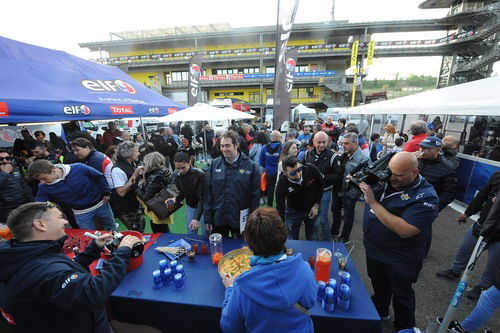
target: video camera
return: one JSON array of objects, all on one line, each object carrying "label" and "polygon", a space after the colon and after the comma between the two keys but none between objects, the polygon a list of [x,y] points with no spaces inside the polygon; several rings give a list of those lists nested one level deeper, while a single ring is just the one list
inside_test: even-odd
[{"label": "video camera", "polygon": [[[120,243],[125,236],[123,234],[118,232],[114,230],[112,230],[113,239],[108,243],[105,245],[105,249],[111,254],[114,250],[118,248]],[[144,249],[144,243],[142,242],[138,242],[133,245],[132,248],[131,254],[131,258],[135,258],[140,256],[143,253]]]},{"label": "video camera", "polygon": [[355,168],[350,172],[352,178],[349,182],[350,186],[354,189],[359,193],[362,194],[362,192],[359,186],[363,181],[369,185],[374,185],[380,182],[387,182],[392,174],[388,166],[389,162],[396,152],[390,152],[375,162],[371,165],[368,165],[368,162],[362,163]]}]

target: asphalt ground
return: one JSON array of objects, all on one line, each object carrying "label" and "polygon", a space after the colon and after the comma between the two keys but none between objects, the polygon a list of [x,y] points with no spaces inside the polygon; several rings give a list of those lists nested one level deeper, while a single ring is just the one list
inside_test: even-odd
[{"label": "asphalt ground", "polygon": [[[459,213],[448,206],[439,215],[433,224],[433,236],[432,245],[428,256],[424,263],[417,282],[414,286],[416,297],[416,324],[424,333],[429,323],[435,323],[436,316],[444,316],[459,281],[449,281],[440,279],[435,276],[436,272],[451,267],[455,253],[465,233],[473,221],[469,219],[469,223],[465,225],[459,225],[455,220]],[[354,263],[369,293],[373,293],[370,280],[367,276],[365,251],[362,240],[363,234],[362,225],[364,202],[358,202],[356,207],[355,220],[351,236],[351,242],[348,246],[356,245],[350,256]],[[476,303],[464,296],[459,306],[454,319],[463,320],[473,309]],[[485,265],[487,257],[486,250],[479,259],[470,282],[468,286],[475,286]],[[485,328],[489,328],[495,332],[500,332],[500,310],[497,309],[496,313],[489,320],[478,332],[483,332]],[[392,320],[382,322],[384,333],[395,332]],[[305,239],[302,229],[301,239]],[[391,307],[391,317],[394,317]]]}]

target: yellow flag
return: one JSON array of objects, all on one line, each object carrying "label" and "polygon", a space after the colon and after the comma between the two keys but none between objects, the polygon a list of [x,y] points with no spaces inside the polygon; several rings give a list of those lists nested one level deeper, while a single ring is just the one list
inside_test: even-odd
[{"label": "yellow flag", "polygon": [[374,42],[375,41],[371,40],[368,46],[367,59],[367,65],[371,65],[373,63],[374,49]]},{"label": "yellow flag", "polygon": [[353,67],[357,67],[357,58],[358,54],[359,40],[357,40],[353,43],[352,48],[351,59],[350,66]]}]

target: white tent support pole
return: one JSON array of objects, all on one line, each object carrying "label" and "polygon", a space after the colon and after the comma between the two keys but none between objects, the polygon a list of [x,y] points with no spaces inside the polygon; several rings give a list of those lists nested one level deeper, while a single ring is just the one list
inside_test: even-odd
[{"label": "white tent support pole", "polygon": [[142,129],[143,139],[146,143],[148,141],[147,138],[147,133],[146,133],[142,117],[143,116],[139,117],[141,129]]},{"label": "white tent support pole", "polygon": [[376,115],[371,115],[371,120],[370,131],[369,135],[370,133],[370,138],[373,133],[374,122],[375,116]]},{"label": "white tent support pole", "polygon": [[449,324],[453,318],[459,304],[467,286],[472,276],[472,273],[475,267],[476,262],[483,250],[486,244],[486,242],[483,243],[483,238],[484,237],[480,236],[477,241],[474,249],[469,259],[468,263],[460,281],[450,303],[450,304],[439,328],[438,333],[446,333]]},{"label": "white tent support pole", "polygon": [[406,119],[406,113],[405,115],[404,113],[403,118],[401,123],[400,132],[404,132],[404,127]]}]

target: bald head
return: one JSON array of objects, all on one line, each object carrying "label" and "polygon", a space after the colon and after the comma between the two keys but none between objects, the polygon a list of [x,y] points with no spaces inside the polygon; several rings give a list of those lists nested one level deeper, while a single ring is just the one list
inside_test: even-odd
[{"label": "bald head", "polygon": [[271,133],[271,141],[281,141],[281,133],[277,130],[273,130]]},{"label": "bald head", "polygon": [[388,166],[392,174],[390,179],[390,183],[393,188],[398,189],[402,189],[412,184],[415,179],[419,174],[418,165],[418,161],[415,155],[408,152],[400,152],[393,156],[390,161]]},{"label": "bald head", "polygon": [[313,144],[315,148],[317,153],[320,153],[325,150],[328,144],[329,140],[329,139],[328,135],[324,132],[320,131],[315,134],[313,140]]},{"label": "bald head", "polygon": [[445,136],[442,141],[443,145],[442,146],[443,149],[457,149],[458,147],[459,142],[457,138],[451,135],[447,136]]}]

